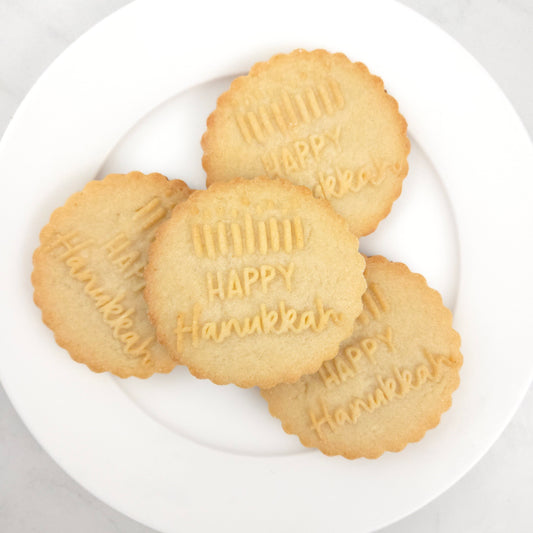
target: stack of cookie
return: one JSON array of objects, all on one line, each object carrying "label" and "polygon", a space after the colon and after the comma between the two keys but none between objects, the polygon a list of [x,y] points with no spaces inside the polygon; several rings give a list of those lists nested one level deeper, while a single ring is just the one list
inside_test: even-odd
[{"label": "stack of cookie", "polygon": [[186,365],[194,376],[220,383],[259,388],[286,432],[297,434],[304,445],[318,448],[329,455],[376,457],[387,451],[398,451],[437,424],[459,382],[460,340],[439,294],[428,287],[423,277],[381,257],[366,258],[359,253],[359,237],[374,231],[400,193],[408,168],[407,126],[395,100],[384,90],[383,82],[360,63],[351,63],[345,55],[297,50],[254,66],[248,75],[236,79],[209,118],[202,142],[208,190],[192,192],[184,182],[155,174],[112,175],[90,183],[54,213],[41,233],[41,243],[34,255],[34,298],[59,345],[94,371],[145,378],[157,372],[169,372],[177,364]]}]

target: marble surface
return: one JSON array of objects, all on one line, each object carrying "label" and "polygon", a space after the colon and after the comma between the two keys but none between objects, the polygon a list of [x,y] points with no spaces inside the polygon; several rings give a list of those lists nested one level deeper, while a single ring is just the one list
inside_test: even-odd
[{"label": "marble surface", "polygon": [[[4,533],[47,533],[67,531],[92,532],[148,533],[152,530],[128,518],[99,501],[65,474],[41,448],[23,424],[0,386],[0,531]],[[533,512],[530,505],[533,495],[533,393],[531,389],[519,410],[499,439],[483,459],[453,487],[421,510],[384,529],[380,533],[435,533],[458,532],[487,533],[505,532],[524,533],[533,531]],[[502,88],[520,115],[529,132],[533,137],[533,61],[533,1],[526,0],[401,0],[407,5],[427,17],[454,37],[481,62]],[[126,4],[129,0],[0,0],[0,135],[4,131],[11,117],[27,91],[55,57],[82,33],[108,14]]]}]

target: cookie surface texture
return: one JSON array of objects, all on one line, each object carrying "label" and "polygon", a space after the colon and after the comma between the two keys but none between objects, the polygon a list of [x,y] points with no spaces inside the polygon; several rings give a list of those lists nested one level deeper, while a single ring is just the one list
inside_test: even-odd
[{"label": "cookie surface texture", "polygon": [[336,358],[323,364],[319,371],[292,384],[283,384],[262,393],[269,404],[271,414],[280,419],[286,432],[297,435],[305,446],[318,448],[327,455],[340,455],[352,459],[360,457],[375,458],[387,451],[400,451],[408,443],[420,440],[428,429],[435,427],[439,422],[441,414],[451,406],[451,394],[459,386],[459,370],[462,364],[459,335],[452,329],[452,314],[443,304],[439,294],[428,287],[424,278],[409,271],[404,264],[389,262],[381,256],[368,258],[365,274],[369,286],[363,297],[363,311],[356,321],[356,327],[351,338],[343,342]]},{"label": "cookie surface texture", "polygon": [[208,184],[231,179],[236,175],[246,178],[262,175],[285,178],[296,184],[309,187],[315,196],[329,200],[336,211],[347,219],[353,232],[359,236],[369,234],[389,212],[395,199],[399,196],[408,169],[407,156],[410,150],[406,121],[399,112],[396,100],[385,92],[383,81],[370,73],[363,63],[353,63],[343,54],[332,54],[323,50],[308,51],[296,50],[289,54],[276,55],[267,62],[255,64],[249,74],[235,79],[229,90],[218,98],[216,110],[209,116],[202,142],[204,153],[203,162]]},{"label": "cookie surface texture", "polygon": [[363,274],[364,258],[358,251],[358,240],[349,230],[345,221],[324,201],[315,199],[306,187],[297,187],[285,180],[263,178],[250,180],[240,179],[213,185],[206,191],[195,192],[188,201],[178,206],[169,221],[162,226],[150,251],[150,259],[145,274],[147,284],[145,295],[159,339],[179,362],[188,366],[192,374],[219,384],[233,383],[242,387],[260,386],[267,388],[282,382],[296,381],[304,373],[315,372],[325,360],[334,357],[340,343],[352,333],[355,319],[362,309],[361,297],[366,286]]},{"label": "cookie surface texture", "polygon": [[159,174],[144,175],[136,171],[125,175],[113,174],[100,181],[91,181],[83,190],[71,196],[63,207],[56,209],[40,235],[40,246],[33,255],[34,268],[32,276],[35,303],[41,308],[43,321],[53,330],[57,343],[68,351],[73,359],[86,365],[95,372],[108,371],[120,377],[136,376],[144,379],[156,372],[168,372],[177,364],[156,340],[155,331],[148,318],[146,303],[143,296],[144,282],[144,268],[147,262],[149,246],[160,223],[168,217],[176,204],[186,199],[191,192],[185,183],[179,180],[170,180]]}]

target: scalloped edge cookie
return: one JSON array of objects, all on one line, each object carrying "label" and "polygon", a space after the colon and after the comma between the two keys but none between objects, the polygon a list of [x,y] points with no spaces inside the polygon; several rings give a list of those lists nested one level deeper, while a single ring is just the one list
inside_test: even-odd
[{"label": "scalloped edge cookie", "polygon": [[[460,335],[452,328],[452,312],[443,305],[441,294],[429,287],[423,275],[412,273],[404,263],[393,263],[381,256],[367,258],[366,276],[369,288],[363,299],[365,305],[352,337],[343,343],[337,357],[341,360],[336,367],[337,358],[330,361],[328,367],[323,366],[314,376],[305,376],[295,384],[282,384],[272,389],[261,391],[272,416],[279,419],[285,432],[298,436],[304,446],[318,449],[327,456],[341,455],[348,459],[362,458],[379,458],[385,451],[400,452],[408,443],[420,441],[427,431],[438,425],[442,414],[452,406],[452,394],[460,384],[459,372],[463,359],[460,349]],[[371,339],[375,332],[369,333],[371,326],[379,323],[379,318],[388,312],[386,301],[387,291],[378,292],[375,288],[375,270],[384,268],[391,282],[393,291],[401,293],[407,284],[418,293],[407,304],[417,306],[433,320],[438,316],[446,343],[447,363],[437,363],[451,369],[446,374],[446,382],[434,381],[426,375],[429,371],[420,371],[421,379],[414,369],[410,371],[411,377],[401,373],[406,369],[399,368],[400,376],[395,384],[390,382],[388,392],[391,398],[387,398],[387,389],[380,386],[373,389],[373,393],[379,389],[381,393],[373,398],[379,400],[372,406],[370,396],[352,394],[349,388],[350,379],[357,373],[355,367],[351,369],[345,355],[347,349],[357,361],[368,365],[369,357],[365,357],[365,345],[368,349],[367,356],[373,355]],[[318,391],[311,409],[307,396],[312,387],[316,390],[330,391],[329,382],[337,407],[328,406]],[[372,408],[366,412],[360,403],[356,423],[346,417],[351,415],[345,407],[360,399]],[[434,391],[442,388],[441,392],[433,398],[431,409],[422,409],[419,404]],[[383,426],[383,412],[379,409],[388,409],[386,421],[390,426],[384,437],[380,432]],[[416,378],[421,380],[420,390],[410,389],[405,380],[410,379],[417,383]],[[364,417],[365,430],[356,427],[359,417]],[[425,324],[415,324],[416,330],[422,330]],[[391,345],[396,342],[392,332],[389,341]],[[368,427],[377,428],[377,434],[368,431]],[[383,383],[387,383],[391,376],[382,377]],[[316,416],[314,428],[312,422],[311,413]],[[394,396],[399,387],[402,395]],[[418,399],[407,395],[417,393]],[[343,433],[345,423],[348,430]],[[395,349],[403,349],[396,344]],[[308,422],[302,426],[304,418]],[[406,387],[405,395],[401,388]]]},{"label": "scalloped edge cookie", "polygon": [[[73,360],[86,366],[95,373],[108,372],[122,378],[133,376],[144,379],[155,373],[169,373],[177,364],[155,339],[150,346],[157,345],[156,355],[148,346],[144,357],[124,353],[125,344],[113,337],[113,329],[109,326],[109,338],[104,339],[104,335],[96,333],[94,338],[82,329],[87,327],[86,321],[73,313],[66,319],[63,305],[66,298],[72,297],[79,292],[80,302],[71,306],[79,313],[91,312],[91,321],[102,321],[97,327],[104,323],[102,312],[96,319],[89,303],[90,296],[85,291],[88,282],[76,279],[68,269],[80,269],[75,272],[94,272],[95,278],[105,285],[106,280],[86,258],[82,257],[83,249],[76,253],[79,265],[75,267],[50,254],[48,248],[55,235],[61,234],[68,241],[68,233],[64,236],[62,227],[68,228],[74,218],[78,226],[79,205],[89,201],[98,202],[97,196],[111,194],[117,208],[116,221],[101,220],[98,216],[98,206],[94,205],[94,217],[86,221],[87,231],[82,238],[90,241],[90,224],[108,224],[111,239],[115,227],[120,227],[119,218],[124,215],[120,207],[121,196],[126,188],[139,188],[140,208],[148,202],[147,216],[156,218],[148,221],[147,235],[155,231],[164,209],[167,217],[177,203],[185,200],[192,192],[182,180],[169,180],[158,172],[147,175],[137,172],[131,172],[127,174],[109,174],[102,181],[92,180],[82,190],[71,195],[62,207],[57,208],[52,214],[49,221],[40,232],[40,245],[33,254],[33,269],[31,280],[34,287],[34,302],[41,310],[42,320],[53,332],[56,343],[67,351]],[[124,248],[124,253],[135,249],[132,253],[138,255],[135,265],[139,265],[143,254],[147,258],[148,248],[137,250],[138,242],[130,241],[131,248]],[[141,290],[136,296],[126,293],[127,301],[143,301],[136,305],[132,316],[138,317],[137,306],[146,307]],[[140,319],[146,321],[146,329],[151,328],[147,314]],[[121,325],[125,328],[131,319],[125,317]],[[80,331],[85,339],[81,342]],[[159,201],[151,204],[156,197]],[[79,237],[72,237],[71,242]],[[125,330],[117,330],[122,334]]]},{"label": "scalloped edge cookie", "polygon": [[[178,362],[187,366],[194,376],[201,379],[208,379],[219,385],[231,383],[244,388],[255,386],[267,388],[282,382],[294,382],[303,374],[316,371],[324,360],[334,357],[341,341],[352,333],[354,321],[363,306],[360,299],[366,287],[362,273],[364,269],[364,258],[358,251],[358,239],[348,228],[346,220],[339,216],[326,201],[314,198],[308,188],[296,186],[285,180],[259,177],[252,180],[237,178],[231,181],[213,184],[207,190],[194,192],[187,201],[175,208],[171,218],[160,227],[155,240],[150,249],[149,261],[145,274],[146,282],[145,297],[148,304],[150,318],[156,326],[158,339]],[[182,353],[177,353],[175,323],[163,318],[168,314],[168,292],[162,279],[167,271],[170,257],[196,258],[193,246],[184,235],[184,231],[192,231],[190,225],[205,224],[194,218],[198,215],[211,210],[213,205],[227,204],[232,198],[236,209],[243,209],[244,214],[252,202],[259,201],[257,190],[271,201],[281,195],[286,195],[290,204],[301,213],[306,209],[321,218],[317,223],[324,221],[336,236],[332,249],[345,251],[339,261],[351,255],[354,267],[346,275],[346,283],[357,296],[339,311],[352,318],[344,320],[342,327],[335,327],[332,341],[322,341],[323,346],[296,364],[283,363],[273,368],[271,360],[256,367],[242,362],[259,351],[268,356],[268,335],[255,333],[253,341],[244,342],[249,336],[234,342],[230,355],[223,351],[220,344],[209,343],[208,347],[204,346],[196,347],[186,345]],[[176,295],[176,301],[190,300],[191,296],[185,293],[195,283],[182,281],[181,293]],[[168,250],[181,235],[185,247],[191,249]],[[238,359],[233,357],[235,350],[243,350]],[[196,272],[195,263],[189,262],[188,268]],[[219,220],[215,216],[207,225],[215,224]],[[243,261],[242,267],[254,266]],[[216,263],[218,268],[229,268],[220,264]],[[309,232],[313,231],[314,225],[309,225]],[[325,264],[332,259],[324,258]],[[173,309],[171,317],[177,316]],[[224,363],[217,362],[223,359]]]},{"label": "scalloped edge cookie", "polygon": [[[397,101],[385,91],[383,80],[370,72],[362,62],[351,62],[343,53],[331,53],[322,49],[310,51],[297,49],[290,53],[275,55],[267,61],[256,63],[247,75],[236,78],[228,90],[218,98],[216,109],[209,115],[201,142],[204,152],[202,164],[207,176],[206,181],[208,186],[215,182],[228,180],[236,176],[250,178],[267,173],[271,177],[281,177],[299,185],[308,185],[305,181],[313,180],[313,195],[327,198],[338,212],[348,219],[352,231],[360,237],[371,233],[390,212],[394,201],[400,196],[403,182],[408,172],[407,157],[410,151],[410,143],[407,134],[407,123],[400,113]],[[375,154],[367,154],[365,165],[351,169],[337,169],[335,155],[325,163],[328,169],[317,168],[309,172],[315,174],[323,170],[324,175],[319,185],[318,177],[306,174],[305,163],[297,158],[305,153],[307,165],[313,167],[310,146],[299,145],[300,153],[291,145],[304,142],[299,133],[304,123],[311,129],[315,120],[324,122],[327,112],[319,90],[312,90],[314,98],[302,93],[296,101],[293,95],[280,101],[275,114],[266,103],[259,105],[260,110],[250,111],[256,107],[255,101],[267,98],[260,91],[257,80],[270,75],[269,82],[281,92],[283,88],[283,78],[278,71],[279,65],[289,64],[294,70],[294,63],[301,58],[315,62],[326,74],[332,67],[356,74],[360,83],[376,93],[368,100],[381,109],[389,108],[394,140],[395,155],[388,161],[393,144],[384,146],[381,151],[383,160],[376,162]],[[294,168],[300,167],[292,177],[286,163],[283,167],[283,153],[277,154],[274,174],[270,174],[257,159],[271,157],[274,166],[273,153],[287,148],[286,156]],[[389,177],[385,197],[367,191],[375,179],[378,188],[383,182],[383,171]],[[237,137],[241,144],[232,158],[228,158],[230,142],[236,143]],[[351,177],[348,184],[358,190],[356,194],[346,189],[347,177]],[[247,132],[247,142],[242,141],[244,134],[240,136],[236,131]],[[257,143],[264,144],[265,150],[256,151]],[[285,133],[281,136],[280,122],[285,123]],[[254,149],[249,156],[244,155],[248,146]],[[360,123],[366,128],[370,127],[367,120]],[[302,77],[310,74],[302,67]],[[277,139],[269,144],[269,136]],[[330,95],[334,105],[334,91]],[[272,95],[273,90],[269,87],[267,92]],[[349,124],[347,118],[341,125]],[[380,104],[373,101],[379,98]],[[374,190],[384,191],[383,187]],[[356,198],[362,193],[364,197]]]}]

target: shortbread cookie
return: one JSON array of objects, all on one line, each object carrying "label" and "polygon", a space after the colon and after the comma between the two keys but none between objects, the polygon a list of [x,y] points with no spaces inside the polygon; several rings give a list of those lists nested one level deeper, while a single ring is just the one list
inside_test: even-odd
[{"label": "shortbread cookie", "polygon": [[33,255],[34,268],[32,276],[35,303],[41,308],[43,321],[53,330],[57,343],[68,351],[74,360],[85,364],[95,372],[109,371],[120,377],[135,376],[145,378],[156,372],[169,372],[177,363],[157,341],[154,329],[149,320],[143,293],[145,283],[143,273],[147,260],[149,246],[160,223],[168,217],[174,206],[188,197],[191,191],[184,182],[177,180],[169,181],[160,174],[144,175],[136,171],[126,175],[110,174],[102,181],[91,181],[83,190],[70,197],[64,206],[56,210],[40,235],[40,246]]},{"label": "shortbread cookie", "polygon": [[358,253],[358,240],[349,230],[346,223],[325,201],[315,199],[306,187],[296,187],[287,181],[262,177],[251,180],[239,179],[211,186],[207,191],[196,191],[187,201],[177,206],[168,222],[162,225],[151,248],[149,263],[145,273],[147,284],[145,296],[159,339],[177,361],[188,366],[192,374],[219,384],[233,383],[243,387],[259,386],[267,388],[282,382],[296,381],[304,373],[315,372],[324,361],[336,355],[340,342],[352,333],[355,319],[362,309],[361,297],[366,286],[363,274],[364,258]]},{"label": "shortbread cookie", "polygon": [[309,187],[315,196],[329,200],[337,212],[347,219],[353,232],[360,236],[370,233],[390,211],[392,204],[401,192],[402,182],[408,171],[407,156],[411,147],[406,134],[407,124],[399,112],[396,100],[385,91],[383,81],[370,73],[363,63],[353,63],[343,54],[331,54],[323,50],[308,51],[296,50],[289,54],[276,55],[267,62],[255,64],[248,75],[236,79],[227,92],[219,97],[216,109],[209,117],[202,143],[204,151],[203,162],[208,184],[231,179],[236,175],[246,178],[262,175],[285,178],[296,184]]},{"label": "shortbread cookie", "polygon": [[363,297],[363,311],[356,321],[356,328],[351,338],[343,342],[336,358],[323,364],[317,373],[304,377],[295,384],[283,384],[262,393],[269,404],[271,414],[280,419],[286,432],[297,435],[305,446],[318,448],[327,455],[341,455],[350,459],[361,457],[375,458],[387,451],[401,451],[408,443],[420,440],[428,429],[435,427],[439,422],[441,414],[451,406],[451,394],[459,384],[459,370],[462,364],[459,335],[452,329],[452,314],[443,304],[440,295],[428,286],[421,275],[411,273],[404,264],[389,262],[381,256],[368,258],[365,274],[369,286]]}]

